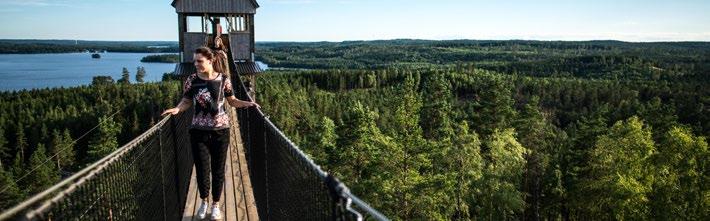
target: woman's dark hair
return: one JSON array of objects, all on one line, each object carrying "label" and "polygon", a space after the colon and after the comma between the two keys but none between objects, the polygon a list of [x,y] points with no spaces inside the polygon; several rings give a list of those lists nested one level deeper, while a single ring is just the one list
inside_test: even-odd
[{"label": "woman's dark hair", "polygon": [[209,60],[212,61],[214,61],[215,57],[215,55],[211,48],[205,47],[200,47],[195,50],[196,55],[197,54],[199,54],[203,56]]},{"label": "woman's dark hair", "polygon": [[229,59],[228,58],[225,52],[221,50],[216,50],[218,51],[213,50],[208,47],[202,47],[196,48],[195,53],[203,56],[213,62],[212,66],[213,66],[214,70],[225,75],[225,77],[230,78],[230,73],[228,63],[225,62]]}]

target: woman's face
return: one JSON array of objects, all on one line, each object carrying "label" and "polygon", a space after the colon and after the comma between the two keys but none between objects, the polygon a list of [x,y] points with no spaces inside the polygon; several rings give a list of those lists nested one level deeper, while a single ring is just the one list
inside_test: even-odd
[{"label": "woman's face", "polygon": [[202,73],[207,72],[210,70],[212,70],[212,61],[211,61],[201,54],[195,53],[194,56],[194,64],[197,70],[197,71]]}]

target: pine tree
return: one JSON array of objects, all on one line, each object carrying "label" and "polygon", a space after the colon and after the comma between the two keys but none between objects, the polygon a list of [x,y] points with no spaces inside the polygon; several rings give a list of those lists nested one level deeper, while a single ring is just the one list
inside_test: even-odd
[{"label": "pine tree", "polygon": [[546,121],[542,113],[539,109],[539,97],[533,96],[520,113],[520,117],[515,123],[517,130],[520,134],[519,139],[520,143],[529,149],[528,154],[526,154],[526,167],[524,177],[524,189],[526,193],[526,201],[527,205],[525,214],[526,220],[541,220],[540,209],[543,203],[541,199],[543,195],[543,183],[549,163],[549,157],[552,152],[548,150],[548,141],[554,138],[551,126]]},{"label": "pine tree", "polygon": [[3,161],[7,159],[11,156],[10,153],[9,147],[7,145],[8,143],[5,137],[5,133],[3,128],[1,126],[0,128],[0,167],[3,167]]},{"label": "pine tree", "polygon": [[474,101],[467,104],[466,113],[466,118],[473,123],[471,125],[476,125],[477,131],[486,136],[491,134],[495,129],[508,128],[510,127],[517,114],[513,106],[515,102],[512,96],[512,88],[508,81],[499,76],[485,75],[475,78],[476,84],[476,88],[472,89],[477,92]]},{"label": "pine tree", "polygon": [[140,128],[140,120],[137,113],[135,109],[134,109],[131,116],[132,120],[131,125],[131,133],[135,136],[139,135],[141,131]]},{"label": "pine tree", "polygon": [[24,132],[24,128],[22,124],[18,124],[16,134],[16,141],[15,145],[20,156],[22,160],[26,159],[25,156],[25,150],[26,152],[29,145],[26,137]]},{"label": "pine tree", "polygon": [[19,152],[17,152],[13,161],[13,163],[11,167],[11,170],[12,176],[16,178],[16,179],[20,179],[21,177],[25,175],[24,166],[24,161]]},{"label": "pine tree", "polygon": [[343,122],[338,131],[338,149],[334,152],[338,154],[333,157],[335,163],[332,166],[333,172],[351,187],[354,193],[361,194],[364,198],[374,202],[393,202],[382,199],[383,187],[381,183],[388,178],[384,174],[389,163],[385,154],[391,153],[394,148],[390,137],[383,135],[375,123],[378,114],[366,108],[360,102],[356,102],[349,107],[347,112],[343,117]]},{"label": "pine tree", "polygon": [[122,77],[116,82],[123,84],[130,84],[130,73],[127,68],[124,67],[122,71]]},{"label": "pine tree", "polygon": [[424,83],[422,91],[423,103],[421,114],[422,121],[420,123],[422,126],[424,138],[431,140],[445,139],[453,136],[453,133],[450,116],[449,115],[452,111],[451,99],[452,99],[451,85],[444,75],[435,71],[434,73],[430,73]]},{"label": "pine tree", "polygon": [[24,194],[15,182],[11,173],[4,170],[4,168],[0,167],[0,210],[6,210],[18,204],[24,198]]},{"label": "pine tree", "polygon": [[448,170],[453,186],[447,194],[450,204],[455,203],[453,217],[449,217],[450,219],[461,220],[470,220],[474,218],[473,216],[480,207],[478,200],[473,196],[480,191],[478,184],[483,175],[484,160],[481,154],[481,142],[477,133],[470,130],[467,122],[463,121],[457,125],[456,131],[458,135],[454,137],[453,143],[453,147],[449,149],[445,159],[448,163]]},{"label": "pine tree", "polygon": [[515,132],[512,128],[501,131],[497,129],[489,137],[486,142],[488,150],[488,154],[481,186],[481,191],[478,197],[482,206],[480,215],[488,220],[505,220],[512,219],[523,212],[525,207],[524,194],[521,189],[522,180],[526,161],[524,157],[527,151],[515,138]]},{"label": "pine tree", "polygon": [[390,167],[387,171],[391,171],[393,177],[384,185],[394,187],[386,190],[395,203],[391,208],[399,213],[402,219],[408,220],[416,217],[428,219],[435,219],[442,216],[437,206],[442,205],[441,198],[432,197],[438,189],[430,182],[434,181],[430,160],[428,156],[427,141],[423,138],[419,118],[422,102],[416,90],[416,86],[412,75],[407,75],[404,83],[397,88],[395,93],[400,95],[392,98],[394,106],[394,121],[392,127],[396,129],[393,139],[397,146],[391,152],[387,153]]},{"label": "pine tree", "polygon": [[136,68],[138,69],[137,70],[135,78],[136,82],[141,83],[145,82],[144,81],[144,77],[146,76],[146,72],[144,67],[140,66]]},{"label": "pine tree", "polygon": [[647,194],[651,191],[653,176],[651,158],[655,151],[655,145],[652,139],[652,132],[638,117],[633,117],[627,120],[615,123],[606,134],[599,137],[590,155],[589,171],[591,176],[586,185],[587,198],[586,205],[596,217],[606,217],[610,219],[644,219],[648,213],[648,201]]},{"label": "pine tree", "polygon": [[59,131],[55,129],[52,134],[52,147],[51,151],[52,155],[56,155],[56,166],[59,171],[66,168],[70,167],[74,164],[75,160],[75,152],[74,148],[73,141],[69,133],[68,129],[64,129],[64,133],[60,133]]},{"label": "pine tree", "polygon": [[568,127],[571,144],[567,145],[563,145],[560,167],[562,174],[562,183],[567,192],[564,196],[561,210],[562,216],[566,219],[571,218],[572,214],[584,214],[581,216],[588,216],[590,208],[583,202],[588,195],[585,189],[586,182],[591,179],[589,170],[590,152],[594,147],[597,137],[604,135],[608,132],[607,119],[603,116],[607,114],[606,108],[602,108],[589,116],[584,116],[574,124]]},{"label": "pine tree", "polygon": [[34,171],[31,172],[27,178],[31,184],[29,188],[31,193],[37,193],[42,191],[59,181],[59,177],[54,163],[50,161],[46,154],[45,145],[40,143],[37,148],[33,153],[30,159],[29,164],[33,167]]},{"label": "pine tree", "polygon": [[660,138],[678,122],[678,118],[675,112],[675,108],[668,104],[664,104],[659,97],[655,97],[646,104],[640,112],[641,115],[654,130],[654,140],[660,140]]},{"label": "pine tree", "polygon": [[47,143],[49,140],[49,136],[50,134],[48,129],[45,123],[42,123],[42,124],[39,131],[39,136],[38,143]]},{"label": "pine tree", "polygon": [[709,177],[705,175],[708,164],[708,154],[710,154],[705,137],[694,136],[690,129],[682,127],[672,127],[665,135],[664,141],[658,147],[658,153],[656,157],[657,175],[652,196],[650,200],[652,206],[651,211],[652,216],[661,220],[707,220],[710,216],[708,212],[710,208],[710,189],[708,185]]},{"label": "pine tree", "polygon": [[321,120],[317,125],[311,139],[314,139],[313,148],[307,149],[307,152],[318,165],[326,166],[326,168],[334,163],[330,158],[335,154],[334,152],[336,148],[338,136],[335,130],[336,129],[335,124],[330,118],[324,116]]},{"label": "pine tree", "polygon": [[117,134],[121,131],[121,127],[120,123],[115,122],[112,118],[108,117],[99,117],[99,126],[98,130],[92,138],[89,143],[88,148],[88,160],[84,163],[88,164],[92,163],[111,153],[118,148]]}]

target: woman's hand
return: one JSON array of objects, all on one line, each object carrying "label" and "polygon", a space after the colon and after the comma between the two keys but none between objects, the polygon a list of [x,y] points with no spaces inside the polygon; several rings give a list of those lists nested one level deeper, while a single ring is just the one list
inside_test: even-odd
[{"label": "woman's hand", "polygon": [[238,99],[234,96],[229,96],[231,97],[227,97],[227,101],[232,107],[239,108],[245,108],[252,107],[261,108],[260,105],[255,102],[249,101],[240,100]]},{"label": "woman's hand", "polygon": [[250,102],[252,101],[246,103],[249,105],[246,107],[255,107],[260,109],[261,108],[260,105],[255,102]]},{"label": "woman's hand", "polygon": [[177,115],[180,111],[180,109],[178,108],[170,108],[172,109],[168,109],[164,111],[161,115],[162,116],[164,116],[168,114],[173,115]]}]

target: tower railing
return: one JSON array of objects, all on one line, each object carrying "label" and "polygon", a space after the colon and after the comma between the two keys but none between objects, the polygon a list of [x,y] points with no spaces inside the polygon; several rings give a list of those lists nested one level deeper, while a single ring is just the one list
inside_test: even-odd
[{"label": "tower railing", "polygon": [[[242,136],[259,217],[266,220],[388,220],[385,216],[351,193],[345,184],[323,170],[316,164],[271,121],[259,108],[237,109],[237,115]],[[235,93],[238,99],[251,101],[246,89],[238,74],[232,71]]]},{"label": "tower railing", "polygon": [[165,117],[147,131],[117,150],[46,190],[28,199],[16,206],[0,214],[0,220],[177,220],[181,218],[192,169],[192,158],[190,150],[187,129],[191,119],[191,113],[186,112],[179,115]]}]

